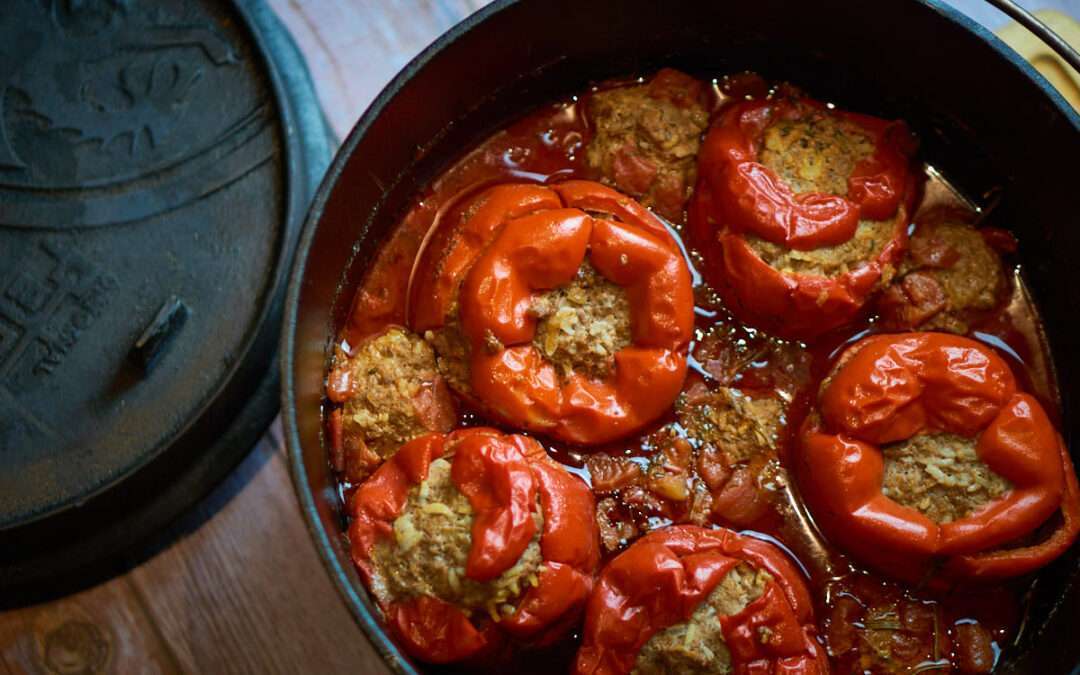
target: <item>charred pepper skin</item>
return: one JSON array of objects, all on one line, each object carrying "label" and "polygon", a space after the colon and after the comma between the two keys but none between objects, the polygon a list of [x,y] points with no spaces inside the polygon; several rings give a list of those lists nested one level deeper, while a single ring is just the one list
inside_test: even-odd
[{"label": "charred pepper skin", "polygon": [[815,675],[829,673],[826,657],[816,638],[811,599],[799,572],[781,550],[766,542],[723,529],[709,529],[693,526],[671,526],[646,535],[609,563],[598,578],[587,608],[583,646],[579,649],[574,672],[578,675],[623,675],[633,670],[639,651],[652,636],[670,626],[687,620],[718,584],[736,565],[745,562],[772,575],[763,594],[736,614],[719,618],[724,640],[730,651],[735,674],[744,675],[752,673],[784,673],[794,675]]},{"label": "charred pepper skin", "polygon": [[[814,517],[828,536],[868,564],[901,579],[922,580],[932,573],[940,583],[964,583],[1017,576],[1041,567],[1065,551],[1076,537],[1078,524],[1076,477],[1062,441],[1037,399],[1021,391],[1007,363],[987,346],[967,338],[943,333],[909,333],[865,338],[848,348],[818,394],[818,411],[803,422],[796,471],[799,487]],[[924,431],[948,432],[976,439],[976,456],[997,474],[1009,480],[1013,488],[962,519],[940,524],[882,494],[884,467],[881,445],[905,440]],[[1065,522],[1043,543],[1025,548],[1001,550],[1005,546],[1033,532],[1060,510]]]},{"label": "charred pepper skin", "polygon": [[[811,339],[853,320],[876,289],[886,271],[899,263],[907,244],[907,225],[918,189],[911,165],[914,143],[904,124],[827,108],[822,103],[808,99],[776,98],[735,103],[725,109],[707,134],[700,154],[698,183],[689,210],[690,237],[709,262],[703,270],[730,310],[738,317],[777,336],[793,339]],[[828,114],[855,125],[874,141],[875,152],[854,167],[845,196],[811,192],[797,194],[774,171],[757,161],[764,131],[776,120],[801,118],[814,114]],[[882,220],[896,218],[892,236],[875,257],[835,277],[785,272],[769,265],[751,247],[746,237],[751,235],[793,250],[809,250],[842,244],[853,237],[860,220]]]},{"label": "charred pepper skin", "polygon": [[407,654],[429,663],[452,663],[483,656],[508,639],[515,638],[541,645],[560,638],[578,617],[590,591],[600,556],[593,495],[586,485],[550,461],[537,441],[487,428],[472,428],[444,434],[429,434],[408,442],[353,494],[350,505],[353,520],[349,532],[353,560],[369,588],[374,580],[372,552],[379,539],[393,538],[393,522],[405,507],[410,488],[426,480],[431,462],[446,455],[451,463],[451,479],[471,505],[475,515],[465,577],[481,582],[491,580],[515,564],[537,531],[531,513],[538,499],[545,520],[539,541],[545,568],[537,582],[520,597],[515,612],[495,622],[476,623],[459,607],[429,595],[385,604],[382,609]]}]

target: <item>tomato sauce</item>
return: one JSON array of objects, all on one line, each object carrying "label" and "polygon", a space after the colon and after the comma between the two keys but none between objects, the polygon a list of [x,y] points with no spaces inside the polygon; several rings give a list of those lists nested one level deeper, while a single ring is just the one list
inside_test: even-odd
[{"label": "tomato sauce", "polygon": [[[749,395],[778,393],[790,403],[776,461],[752,463],[742,494],[748,500],[760,499],[769,507],[745,529],[784,547],[807,575],[814,596],[817,624],[835,673],[989,672],[1005,647],[1016,637],[1024,615],[1024,581],[969,592],[935,593],[879,578],[831,547],[814,526],[787,471],[794,436],[821,381],[844,346],[882,329],[871,314],[808,345],[771,338],[732,319],[702,277],[694,271],[696,328],[684,393],[695,387],[720,385],[738,388]],[[392,324],[406,325],[410,302],[409,289],[415,263],[428,245],[439,245],[435,234],[444,215],[476,192],[497,183],[516,181],[547,183],[574,178],[594,179],[583,158],[590,131],[583,111],[588,95],[541,107],[488,138],[456,162],[422,192],[381,249],[355,297],[349,317],[339,336],[346,355],[352,345]],[[695,455],[673,413],[633,437],[584,452],[572,445],[540,438],[550,456],[592,485],[618,544],[606,553],[609,559],[646,531],[694,519],[695,498],[679,492],[712,469]],[[1006,259],[1014,269],[1009,300],[974,323],[970,336],[990,345],[1009,361],[1025,389],[1036,395],[1057,422],[1061,414],[1052,363],[1038,316],[1014,260]],[[925,167],[927,177],[920,214],[939,208],[963,209],[979,219],[978,210],[930,167]],[[742,74],[713,81],[711,107],[775,90],[755,74]],[[540,656],[508,655],[521,672],[566,672],[577,647],[576,635]],[[461,404],[459,426],[491,425],[482,415]],[[692,267],[702,258],[682,243],[683,223],[670,224]],[[341,495],[344,500],[355,487],[342,478]]]}]

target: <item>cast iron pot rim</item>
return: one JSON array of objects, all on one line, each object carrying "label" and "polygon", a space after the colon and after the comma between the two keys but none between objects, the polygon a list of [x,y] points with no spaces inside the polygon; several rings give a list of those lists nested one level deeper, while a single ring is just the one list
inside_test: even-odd
[{"label": "cast iron pot rim", "polygon": [[[391,639],[380,618],[371,612],[333,551],[330,536],[322,524],[306,472],[296,416],[296,401],[294,387],[293,359],[300,292],[312,243],[327,203],[356,147],[393,97],[421,70],[447,47],[476,26],[523,0],[496,0],[450,28],[409,62],[381,91],[359,119],[338,151],[319,188],[309,210],[296,252],[286,300],[285,319],[283,323],[281,369],[283,423],[291,476],[306,524],[325,566],[345,603],[388,666],[402,675],[413,675],[417,672],[411,665],[410,660]],[[987,29],[958,10],[938,0],[909,0],[926,7],[979,37],[1004,59],[1034,82],[1051,102],[1080,133],[1080,116],[1063,97],[1034,67]]]}]

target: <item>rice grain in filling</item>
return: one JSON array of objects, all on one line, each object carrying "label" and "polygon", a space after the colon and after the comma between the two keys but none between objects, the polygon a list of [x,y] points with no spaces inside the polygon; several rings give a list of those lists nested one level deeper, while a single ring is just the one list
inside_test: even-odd
[{"label": "rice grain in filling", "polygon": [[426,331],[424,338],[434,350],[438,370],[452,389],[466,395],[471,392],[470,371],[469,361],[471,356],[471,349],[458,318],[458,310],[456,301],[451,311],[452,319],[444,326],[438,329]]},{"label": "rice grain in filling", "polygon": [[746,563],[740,563],[724,576],[706,599],[700,604],[687,621],[670,626],[652,636],[640,649],[632,674],[637,675],[658,675],[676,673],[691,675],[726,675],[733,672],[731,656],[722,635],[719,617],[737,614],[764,594],[766,586],[772,579],[769,574]]},{"label": "rice grain in filling", "polygon": [[533,344],[545,358],[554,364],[564,379],[578,371],[594,379],[604,379],[613,371],[615,353],[630,344],[630,305],[626,290],[601,276],[586,259],[573,280],[567,285],[542,294],[534,300],[530,313],[538,319]]},{"label": "rice grain in filling", "polygon": [[344,366],[349,370],[350,395],[343,405],[343,430],[345,435],[361,442],[383,459],[390,457],[404,443],[430,431],[447,432],[453,420],[426,420],[421,418],[417,406],[418,396],[437,394],[422,391],[424,387],[431,387],[437,376],[435,356],[430,346],[421,338],[400,328],[393,328],[360,344]]},{"label": "rice grain in filling", "polygon": [[[998,304],[1007,285],[1003,264],[998,254],[988,245],[979,231],[968,224],[945,222],[918,226],[911,240],[911,252],[900,266],[900,275],[914,272],[929,277],[940,287],[945,299],[945,306],[918,327],[924,329],[935,329],[964,334],[970,329],[967,313],[991,310]],[[926,264],[924,260],[935,253],[945,258],[945,262],[937,265]]]},{"label": "rice grain in filling", "polygon": [[649,85],[621,87],[598,92],[591,97],[588,112],[594,134],[587,147],[587,160],[590,168],[599,173],[602,181],[639,200],[644,205],[653,209],[669,219],[680,220],[682,208],[695,181],[701,137],[708,124],[708,113],[696,94],[700,85],[682,74],[684,90],[681,105],[656,94]]},{"label": "rice grain in filling", "polygon": [[494,620],[514,613],[518,599],[529,587],[537,585],[544,567],[539,542],[543,527],[543,517],[538,506],[533,515],[537,531],[516,564],[491,581],[478,582],[466,576],[465,569],[471,545],[471,531],[474,519],[470,503],[451,480],[451,462],[446,459],[437,459],[430,465],[427,479],[410,490],[407,503],[393,524],[393,537],[379,540],[372,551],[373,574],[372,590],[382,603],[387,604],[425,595],[438,598],[469,612],[486,614]]},{"label": "rice grain in filling", "polygon": [[[859,162],[874,154],[874,146],[870,138],[852,124],[826,114],[818,114],[802,120],[781,120],[765,130],[759,162],[777,173],[795,193],[820,192],[846,197],[848,191],[848,178]],[[857,269],[862,263],[875,259],[894,237],[896,224],[895,219],[884,221],[861,220],[852,238],[842,244],[805,251],[794,250],[753,236],[746,236],[747,242],[757,255],[772,267],[787,274],[836,277]],[[890,267],[880,283],[887,284],[891,279],[894,271]]]},{"label": "rice grain in filling", "polygon": [[935,522],[945,524],[965,517],[1012,489],[1010,482],[995,473],[976,456],[976,440],[949,433],[918,434],[906,441],[886,446],[882,449],[884,464],[883,494],[900,504],[916,510]]}]

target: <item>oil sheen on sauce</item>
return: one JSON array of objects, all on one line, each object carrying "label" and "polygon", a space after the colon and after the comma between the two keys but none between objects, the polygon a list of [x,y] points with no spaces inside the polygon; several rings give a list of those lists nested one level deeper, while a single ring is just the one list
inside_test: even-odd
[{"label": "oil sheen on sauce", "polygon": [[[807,573],[815,597],[818,626],[836,673],[949,672],[973,658],[995,661],[1002,648],[1016,638],[1024,613],[1024,589],[1016,584],[938,595],[885,580],[859,568],[820,536],[783,467],[792,445],[790,437],[805,415],[811,395],[843,346],[878,330],[873,316],[808,345],[773,340],[731,319],[695,271],[696,330],[686,387],[725,379],[721,384],[750,392],[774,390],[791,403],[779,446],[779,463],[757,479],[758,488],[769,491],[773,510],[745,531],[783,546]],[[590,130],[583,115],[587,95],[542,107],[500,130],[458,160],[421,193],[381,249],[354,298],[350,314],[340,333],[340,344],[346,354],[351,346],[391,324],[406,325],[412,267],[446,212],[489,185],[513,181],[544,183],[574,178],[592,178],[583,157]],[[1052,364],[1039,319],[1016,262],[1012,261],[1011,295],[1002,307],[974,322],[970,335],[1000,352],[1052,415],[1060,418],[1060,405]],[[600,453],[637,464],[644,472],[661,448],[678,440],[681,431],[673,415],[638,436],[587,452],[542,438],[552,457],[592,485],[588,457]],[[615,515],[637,534],[690,517],[686,503],[635,502],[626,495],[614,496]],[[927,180],[919,213],[940,207],[967,210],[978,221],[987,216],[951,186],[934,167],[926,166]],[[539,657],[509,656],[513,668],[522,672],[566,672],[577,644],[572,637]],[[714,108],[733,98],[764,93],[761,78],[745,75],[713,81]],[[463,426],[490,425],[482,416],[463,407],[460,422]],[[339,491],[344,501],[353,487],[342,478]],[[681,241],[681,224],[674,223],[670,230]],[[692,267],[698,256],[684,247]]]}]

